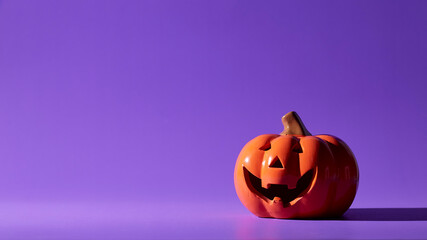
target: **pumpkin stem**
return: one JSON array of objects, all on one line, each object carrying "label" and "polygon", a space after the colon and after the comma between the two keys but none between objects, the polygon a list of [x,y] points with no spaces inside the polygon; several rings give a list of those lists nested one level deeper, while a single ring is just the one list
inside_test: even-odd
[{"label": "pumpkin stem", "polygon": [[281,135],[294,135],[311,136],[311,134],[306,128],[302,121],[296,112],[292,111],[282,117],[282,122],[284,126],[284,129]]}]

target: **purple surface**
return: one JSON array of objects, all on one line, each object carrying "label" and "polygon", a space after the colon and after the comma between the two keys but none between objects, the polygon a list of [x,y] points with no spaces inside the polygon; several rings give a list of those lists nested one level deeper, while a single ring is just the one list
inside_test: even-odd
[{"label": "purple surface", "polygon": [[[427,94],[427,1],[329,1],[323,2],[185,1],[18,1],[2,0],[0,6],[0,239],[53,238],[229,238],[426,238],[427,177],[425,173],[427,162],[423,151],[427,145]],[[312,134],[328,133],[342,138],[352,149],[359,163],[360,179],[359,191],[353,204],[352,221],[291,221],[259,219],[249,214],[238,201],[233,184],[233,169],[238,153],[247,141],[262,133],[279,133],[282,129],[280,117],[291,110],[297,111]]]},{"label": "purple surface", "polygon": [[0,232],[2,239],[425,239],[427,232],[426,224],[427,218],[427,208],[380,208],[350,209],[342,219],[332,220],[294,220],[262,219],[254,216],[242,209],[237,209],[229,204],[206,202],[202,203],[182,204],[145,203],[125,202],[106,203],[94,202],[64,202],[50,203],[2,203],[1,227]]}]

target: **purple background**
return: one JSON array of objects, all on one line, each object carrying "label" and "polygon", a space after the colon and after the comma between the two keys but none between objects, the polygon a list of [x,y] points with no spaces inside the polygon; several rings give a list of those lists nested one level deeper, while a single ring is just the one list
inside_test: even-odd
[{"label": "purple background", "polygon": [[[427,148],[427,93],[427,1],[325,1],[321,2],[247,1],[17,1],[2,0],[0,7],[0,238],[111,238],[343,238],[427,237],[427,206],[426,175],[427,160],[423,151]],[[235,160],[243,145],[258,134],[282,132],[281,116],[292,110],[297,111],[313,134],[327,133],[340,137],[351,147],[359,163],[360,185],[353,207],[353,221],[281,221],[255,218],[241,205],[234,191],[233,176]],[[361,208],[372,208],[385,218],[374,218]],[[398,212],[403,219],[394,218]]]}]

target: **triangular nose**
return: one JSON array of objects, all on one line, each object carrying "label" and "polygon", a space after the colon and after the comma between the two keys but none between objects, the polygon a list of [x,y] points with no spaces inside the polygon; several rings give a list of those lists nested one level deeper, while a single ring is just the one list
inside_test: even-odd
[{"label": "triangular nose", "polygon": [[275,158],[274,158],[272,162],[271,162],[269,167],[274,168],[283,168],[283,166],[279,158],[277,157]]}]

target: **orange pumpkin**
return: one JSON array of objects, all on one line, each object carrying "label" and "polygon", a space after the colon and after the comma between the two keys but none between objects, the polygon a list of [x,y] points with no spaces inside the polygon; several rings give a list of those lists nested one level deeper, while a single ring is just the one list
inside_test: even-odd
[{"label": "orange pumpkin", "polygon": [[237,194],[244,206],[259,217],[285,218],[304,218],[337,217],[342,215],[350,206],[354,199],[357,189],[359,176],[357,162],[349,147],[342,140],[330,135],[320,135],[312,136],[306,129],[298,115],[294,112],[290,112],[283,117],[284,131],[280,134],[267,134],[258,136],[246,144],[240,153],[235,166],[234,181]]}]

